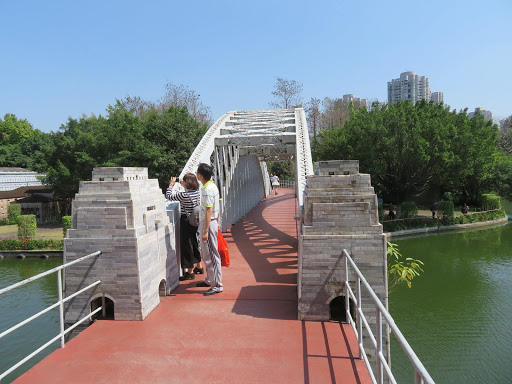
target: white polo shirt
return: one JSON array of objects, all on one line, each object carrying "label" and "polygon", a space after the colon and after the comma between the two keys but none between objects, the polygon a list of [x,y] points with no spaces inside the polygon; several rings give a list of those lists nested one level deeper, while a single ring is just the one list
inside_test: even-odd
[{"label": "white polo shirt", "polygon": [[210,180],[204,184],[201,189],[201,197],[200,220],[204,222],[206,210],[207,207],[212,207],[212,214],[211,219],[213,220],[218,219],[219,213],[219,192],[217,187],[213,181]]}]

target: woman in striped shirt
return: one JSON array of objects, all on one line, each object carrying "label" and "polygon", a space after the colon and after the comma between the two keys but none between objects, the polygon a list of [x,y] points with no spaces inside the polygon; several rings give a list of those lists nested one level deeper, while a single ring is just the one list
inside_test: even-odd
[{"label": "woman in striped shirt", "polygon": [[204,270],[201,266],[201,258],[198,243],[197,235],[198,227],[192,226],[189,222],[189,216],[193,213],[194,207],[200,204],[199,183],[195,175],[191,173],[187,173],[179,182],[181,186],[180,191],[172,191],[176,181],[176,177],[172,177],[166,193],[166,199],[173,201],[179,201],[181,208],[180,233],[181,257],[181,266],[183,270],[183,275],[179,280],[191,280],[195,279],[195,273],[203,274]]}]

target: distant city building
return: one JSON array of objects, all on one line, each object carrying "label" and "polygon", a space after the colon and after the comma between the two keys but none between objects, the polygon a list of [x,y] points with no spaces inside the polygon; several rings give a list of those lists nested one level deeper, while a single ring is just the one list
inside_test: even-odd
[{"label": "distant city building", "polygon": [[42,182],[37,177],[45,177],[46,175],[31,171],[23,168],[9,167],[0,167],[0,191],[6,191],[13,190],[20,187],[31,186],[41,186]]},{"label": "distant city building", "polygon": [[346,94],[344,95],[343,96],[343,102],[344,104],[348,104],[351,102],[355,103],[353,104],[356,105],[363,106],[367,106],[367,99],[359,98],[357,98],[355,94]]},{"label": "distant city building", "polygon": [[[418,101],[423,99],[430,101],[433,97],[432,91],[429,86],[429,79],[425,76],[419,76],[414,72],[405,72],[400,74],[400,78],[392,80],[388,82],[388,103],[395,103],[395,102],[408,100],[414,104]],[[444,101],[444,96],[442,92],[435,92],[435,97],[434,102]]]},{"label": "distant city building", "polygon": [[439,104],[443,103],[444,105],[444,93],[442,92],[433,92],[431,96],[431,102],[432,100],[435,104]]},{"label": "distant city building", "polygon": [[478,113],[483,115],[486,122],[487,121],[492,120],[492,112],[481,108],[479,107],[475,108],[475,111],[468,113],[468,117],[471,118],[472,118]]}]

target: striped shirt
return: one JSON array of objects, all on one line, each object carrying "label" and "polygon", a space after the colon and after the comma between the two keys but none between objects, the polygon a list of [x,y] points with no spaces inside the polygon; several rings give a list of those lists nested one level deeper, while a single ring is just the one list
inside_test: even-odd
[{"label": "striped shirt", "polygon": [[181,208],[181,216],[189,216],[193,211],[194,207],[200,204],[200,194],[198,190],[172,191],[172,188],[168,188],[165,196],[167,200],[174,201],[179,201]]},{"label": "striped shirt", "polygon": [[212,207],[212,212],[211,219],[213,220],[218,219],[219,213],[219,192],[217,187],[212,180],[206,182],[201,189],[201,198],[200,221],[204,221],[205,218],[206,208]]}]

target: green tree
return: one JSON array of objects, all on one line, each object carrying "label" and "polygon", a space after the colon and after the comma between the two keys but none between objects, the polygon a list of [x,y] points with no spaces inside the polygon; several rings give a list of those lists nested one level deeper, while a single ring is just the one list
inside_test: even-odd
[{"label": "green tree", "polygon": [[46,163],[44,153],[46,146],[50,144],[50,136],[34,128],[26,119],[18,119],[14,114],[5,114],[4,120],[0,119],[0,166],[7,167],[21,167],[42,172],[46,170]]},{"label": "green tree", "polygon": [[207,126],[196,121],[188,112],[186,108],[172,107],[162,113],[152,110],[144,113],[142,119],[126,108],[119,100],[115,105],[107,107],[107,116],[85,116],[80,119],[68,119],[67,123],[61,127],[59,132],[52,135],[52,145],[47,152],[48,172],[47,182],[53,186],[57,195],[64,198],[73,197],[78,191],[80,180],[90,180],[93,167],[147,167],[150,177],[158,179],[162,189],[168,184],[170,176],[178,174],[181,170],[206,131]]},{"label": "green tree", "polygon": [[393,201],[398,204],[422,193],[429,189],[438,189],[440,193],[448,191],[456,193],[467,201],[477,201],[481,193],[488,188],[493,178],[494,160],[496,151],[498,127],[491,122],[486,122],[481,116],[469,120],[465,111],[453,112],[443,105],[421,101],[413,105],[409,102],[402,102],[386,105],[374,103],[370,110],[363,108],[351,112],[351,117],[343,126],[322,131],[319,136],[319,140],[313,142],[313,155],[316,160],[345,159],[359,159],[361,172],[371,173],[373,184],[378,194],[388,201]]},{"label": "green tree", "polygon": [[280,180],[295,180],[295,164],[290,161],[284,161],[280,162],[267,162],[267,169],[269,173],[274,173],[278,176]]},{"label": "green tree", "polygon": [[171,106],[168,110],[161,114],[155,111],[150,111],[144,116],[143,125],[143,135],[144,141],[138,144],[138,159],[141,165],[148,167],[150,177],[157,178],[162,189],[168,186],[170,177],[180,173],[195,148],[208,129],[207,125],[199,122],[192,117],[188,112],[187,108]]}]

